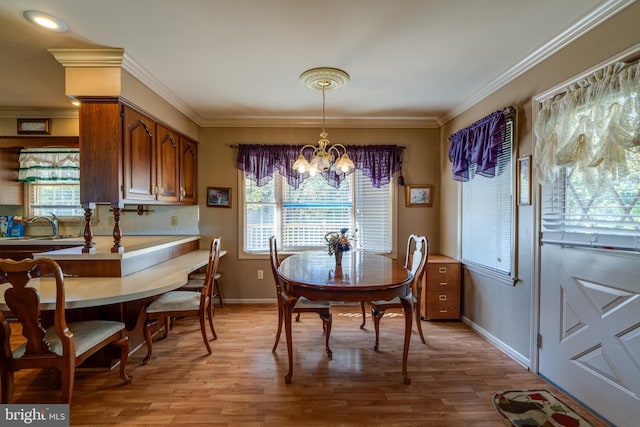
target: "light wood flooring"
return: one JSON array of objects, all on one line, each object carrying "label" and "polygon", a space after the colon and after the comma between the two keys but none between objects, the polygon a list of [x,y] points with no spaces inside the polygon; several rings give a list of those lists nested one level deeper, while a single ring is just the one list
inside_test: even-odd
[{"label": "light wood flooring", "polygon": [[[294,324],[294,371],[292,384],[286,385],[284,379],[287,368],[286,342],[282,339],[276,353],[271,353],[277,320],[276,305],[225,305],[223,309],[216,309],[215,324],[218,339],[212,342],[213,354],[208,355],[202,341],[197,319],[178,319],[168,339],[155,341],[153,357],[147,366],[140,365],[147,349],[142,347],[130,357],[127,368],[134,381],[123,386],[116,370],[82,369],[77,370],[71,410],[71,425],[86,426],[112,425],[131,426],[154,426],[188,424],[192,426],[330,426],[366,425],[371,426],[505,426],[492,404],[492,395],[501,390],[548,388],[596,426],[605,425],[582,407],[505,355],[461,322],[422,322],[428,345],[421,344],[414,327],[409,359],[410,386],[403,384],[401,370],[403,318],[400,313],[388,315],[382,320],[380,352],[373,352],[374,334],[370,316],[365,330],[358,329],[361,319],[358,306],[333,306],[333,326],[331,335],[332,361],[325,354],[321,320],[314,314],[303,314],[301,322]],[[24,371],[16,374],[16,403],[56,403],[60,393],[51,389],[48,375],[37,371]]]}]

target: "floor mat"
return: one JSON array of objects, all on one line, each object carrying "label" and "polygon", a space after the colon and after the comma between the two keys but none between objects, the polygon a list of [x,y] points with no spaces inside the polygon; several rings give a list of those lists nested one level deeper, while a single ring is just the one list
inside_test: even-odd
[{"label": "floor mat", "polygon": [[510,390],[494,394],[493,404],[502,417],[512,426],[523,427],[594,427],[591,423],[584,419],[547,390]]}]

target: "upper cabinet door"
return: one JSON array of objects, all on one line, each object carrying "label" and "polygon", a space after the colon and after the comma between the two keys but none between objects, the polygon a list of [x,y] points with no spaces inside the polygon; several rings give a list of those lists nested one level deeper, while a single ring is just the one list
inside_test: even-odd
[{"label": "upper cabinet door", "polygon": [[123,195],[125,200],[134,200],[138,201],[155,200],[158,192],[155,163],[156,151],[155,122],[146,116],[128,107],[124,107],[123,164],[124,181]]},{"label": "upper cabinet door", "polygon": [[179,135],[175,132],[157,123],[156,127],[157,143],[156,170],[157,200],[165,202],[180,202],[179,163]]},{"label": "upper cabinet door", "polygon": [[197,204],[197,143],[181,136],[180,143],[180,202],[184,204]]}]

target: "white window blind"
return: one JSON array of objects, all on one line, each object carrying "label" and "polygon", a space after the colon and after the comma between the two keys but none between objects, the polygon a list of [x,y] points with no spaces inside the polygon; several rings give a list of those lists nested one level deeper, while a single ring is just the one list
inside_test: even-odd
[{"label": "white window blind", "polygon": [[640,251],[640,153],[630,153],[628,158],[629,176],[609,183],[601,192],[594,194],[586,189],[584,173],[576,169],[570,170],[563,168],[555,182],[543,186],[542,220],[543,232],[542,242],[546,243]]},{"label": "white window blind", "polygon": [[491,178],[482,176],[475,173],[475,165],[471,165],[469,169],[469,180],[462,183],[462,258],[464,262],[479,265],[510,276],[513,271],[512,261],[513,255],[512,245],[513,199],[512,159],[513,155],[513,130],[514,120],[510,116],[506,120],[505,136],[496,167],[496,176]]},{"label": "white window blind", "polygon": [[395,189],[394,182],[378,189],[372,186],[369,178],[357,171],[348,176],[339,188],[331,187],[321,175],[305,179],[297,189],[288,186],[284,178],[277,174],[269,183],[261,187],[257,187],[254,181],[243,178],[245,192],[244,215],[244,251],[248,253],[262,253],[268,251],[268,238],[272,235],[278,236],[282,251],[294,251],[326,248],[325,233],[338,231],[342,228],[347,228],[350,234],[357,232],[354,244],[357,248],[384,253],[391,253],[393,240],[392,211],[392,196]]}]

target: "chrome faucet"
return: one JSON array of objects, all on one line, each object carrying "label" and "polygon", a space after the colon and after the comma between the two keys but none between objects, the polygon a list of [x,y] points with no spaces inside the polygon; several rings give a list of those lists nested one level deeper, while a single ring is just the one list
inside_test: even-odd
[{"label": "chrome faucet", "polygon": [[58,218],[55,214],[51,213],[50,212],[50,217],[46,216],[36,216],[31,218],[26,222],[29,224],[33,223],[39,220],[44,220],[50,223],[52,226],[53,237],[56,238],[59,236],[59,227]]}]

